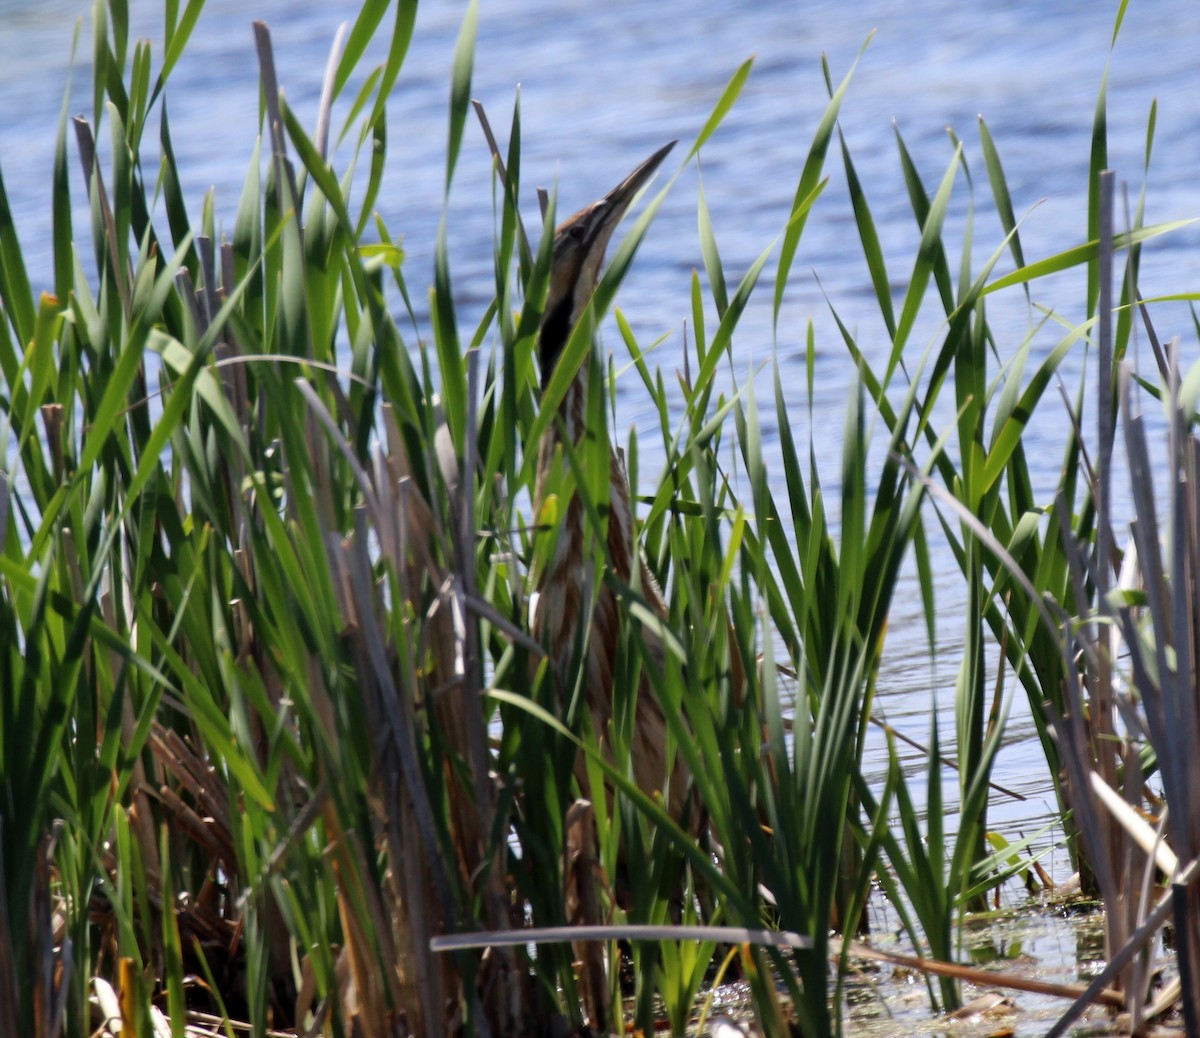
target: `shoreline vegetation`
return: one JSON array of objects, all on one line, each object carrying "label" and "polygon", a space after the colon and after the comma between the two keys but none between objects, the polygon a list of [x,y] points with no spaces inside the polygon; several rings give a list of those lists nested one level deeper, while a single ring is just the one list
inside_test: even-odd
[{"label": "shoreline vegetation", "polygon": [[[1118,1031],[1200,1030],[1200,501],[1199,374],[1176,337],[1164,342],[1137,287],[1141,249],[1192,222],[1144,226],[1145,175],[1124,228],[1115,224],[1102,82],[1093,123],[1086,238],[1045,257],[1025,256],[996,141],[980,119],[981,172],[957,148],[938,183],[924,184],[898,131],[903,187],[921,236],[906,280],[881,252],[868,193],[897,187],[861,184],[837,121],[855,68],[834,76],[779,233],[739,282],[728,281],[702,187],[697,206],[704,269],[694,273],[680,408],[616,303],[618,287],[673,178],[733,119],[753,62],[741,64],[693,138],[682,140],[614,240],[601,281],[551,372],[538,371],[536,346],[549,282],[556,200],[542,198],[543,226],[524,227],[519,106],[501,133],[470,103],[477,3],[467,5],[450,74],[447,193],[469,118],[482,120],[494,152],[495,298],[476,328],[459,327],[443,220],[432,273],[429,340],[418,339],[412,299],[427,283],[374,208],[387,155],[387,102],[414,36],[416,0],[367,0],[333,45],[315,130],[296,119],[277,82],[269,27],[255,23],[263,102],[233,227],[183,197],[166,106],[171,73],[199,24],[204,0],[164,0],[162,45],[129,40],[127,0],[96,2],[90,115],[59,119],[52,180],[53,288],[34,291],[0,180],[0,838],[0,1035],[561,1035],[708,1028],[713,987],[736,977],[747,995],[745,1029],[773,1037],[843,1034],[850,969],[912,970],[927,987],[930,1019],[963,1012],[963,983],[1031,989],[1027,978],[961,965],[965,923],[1012,881],[1041,886],[1028,843],[988,827],[991,775],[1014,696],[1027,698],[1057,796],[1064,839],[1086,896],[1103,905],[1106,965],[1088,985],[1040,985],[1064,1004],[1052,1034],[1065,1034],[1090,1004],[1107,1006]],[[812,449],[793,440],[794,416],[813,407],[815,334],[808,326],[806,399],[787,399],[777,365],[743,386],[724,383],[740,319],[765,270],[776,323],[807,218],[837,162],[847,176],[854,226],[891,352],[873,368],[829,301],[857,379],[847,404],[837,495],[823,489]],[[862,756],[900,568],[913,560],[933,651],[932,536],[947,541],[966,590],[963,657],[951,711],[931,709],[925,768],[901,770],[892,732],[885,781],[866,782]],[[549,660],[530,623],[532,581],[571,508],[583,516],[586,606],[603,594],[619,606],[611,717],[597,732],[586,704],[588,624],[563,658]],[[706,826],[700,836],[633,780],[637,695],[653,694]],[[619,444],[636,499],[638,545],[662,602],[608,566],[610,444]],[[613,430],[609,405],[615,374],[592,340],[609,311],[662,430]],[[1063,410],[1062,472],[1053,496],[1034,496],[1022,433],[1036,407]],[[561,479],[535,499],[539,448],[572,382],[587,387],[582,436],[561,446]],[[1071,325],[1036,294],[1042,280],[1066,270],[1086,297],[1086,321]],[[987,309],[997,292],[1024,295],[1032,329],[1021,342],[993,331]],[[863,925],[869,904],[886,898],[909,952],[882,949]],[[1004,229],[983,266],[974,262],[976,206]],[[952,195],[971,196],[960,250],[943,236]],[[1111,487],[1127,482],[1136,522],[1114,529]],[[1156,370],[1139,375],[1126,358],[1136,336],[1151,343]],[[924,350],[911,340],[915,322],[934,312],[941,331]],[[779,466],[767,471],[761,415],[777,427]],[[1092,376],[1066,386],[1059,368],[1082,353]],[[945,778],[958,795],[959,830],[946,829]],[[361,68],[372,41],[384,43],[383,64]],[[1032,349],[1043,330],[1058,329],[1053,349]],[[657,483],[641,462],[662,455]]]}]

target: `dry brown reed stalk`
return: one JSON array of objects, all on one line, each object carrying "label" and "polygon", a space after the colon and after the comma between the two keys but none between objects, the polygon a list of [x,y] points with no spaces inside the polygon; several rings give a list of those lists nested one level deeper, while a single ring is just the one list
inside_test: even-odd
[{"label": "dry brown reed stalk", "polygon": [[[1200,1027],[1200,905],[1196,887],[1200,824],[1192,807],[1200,796],[1200,763],[1194,749],[1200,737],[1200,704],[1197,700],[1200,564],[1200,507],[1195,490],[1200,474],[1200,440],[1192,429],[1195,417],[1181,400],[1178,350],[1161,351],[1145,306],[1138,306],[1163,379],[1162,394],[1168,417],[1167,451],[1168,504],[1161,523],[1155,504],[1155,481],[1140,410],[1132,398],[1133,372],[1127,360],[1114,370],[1111,345],[1111,314],[1112,218],[1112,174],[1101,175],[1100,291],[1101,446],[1093,480],[1099,510],[1094,555],[1063,532],[1079,602],[1087,580],[1096,587],[1097,612],[1076,627],[1080,666],[1068,688],[1070,712],[1055,721],[1074,792],[1076,818],[1105,903],[1107,967],[1097,981],[1115,979],[1124,996],[1127,1026],[1137,1034],[1171,1004],[1165,997],[1150,999],[1156,959],[1152,943],[1168,920],[1172,923],[1180,977],[1175,992],[1190,1032]],[[1114,483],[1111,464],[1114,401],[1120,407],[1135,516],[1123,566],[1118,562],[1108,503]],[[1151,761],[1161,777],[1165,803],[1156,832],[1136,811],[1149,798],[1144,762]],[[1051,1033],[1062,1034],[1082,1010],[1083,998],[1063,1016]],[[1117,651],[1128,652],[1129,682],[1117,683]],[[1136,570],[1138,575],[1114,583],[1117,569]],[[1154,895],[1160,874],[1170,886],[1162,897]]]},{"label": "dry brown reed stalk", "polygon": [[[1108,786],[1119,790],[1122,775],[1133,795],[1140,787],[1140,767],[1135,746],[1117,730],[1113,685],[1114,669],[1107,632],[1094,617],[1076,630],[1077,661],[1068,661],[1067,714],[1054,717],[1059,744],[1067,766],[1070,799],[1091,868],[1106,906],[1106,941],[1109,958],[1123,945],[1137,925],[1138,904],[1131,896],[1145,867],[1145,858],[1128,840],[1125,832],[1090,794],[1089,773],[1094,769]],[[1094,549],[1078,544],[1067,525],[1068,516],[1062,512],[1064,549],[1070,562],[1076,602],[1091,601],[1086,584],[1093,584],[1097,601],[1103,601],[1114,581],[1114,552],[1111,519],[1113,423],[1112,360],[1113,174],[1108,170],[1099,175],[1100,221],[1098,328],[1098,446],[1092,478],[1092,493],[1097,507],[1097,531]],[[1133,973],[1125,972],[1118,985],[1132,999],[1140,999]]]},{"label": "dry brown reed stalk", "polygon": [[[416,1034],[458,1025],[445,1017],[443,1007],[473,1000],[499,1034],[523,1027],[528,1003],[521,972],[505,952],[485,959],[473,981],[461,974],[461,962],[449,957],[429,958],[429,938],[459,929],[455,897],[480,898],[490,925],[510,926],[508,900],[504,887],[504,843],[493,853],[490,838],[496,807],[488,766],[478,669],[469,665],[467,579],[444,570],[431,549],[444,541],[430,505],[416,486],[392,412],[385,408],[389,450],[377,449],[372,470],[357,469],[365,499],[354,536],[344,540],[331,534],[325,540],[345,622],[344,638],[354,657],[369,729],[376,734],[373,746],[378,833],[388,846],[390,864],[382,901],[385,924],[397,952],[397,967],[409,1026]],[[427,709],[448,749],[443,777],[447,790],[453,858],[444,853],[416,761]],[[377,538],[381,563],[394,577],[390,610],[420,618],[418,640],[401,650],[389,623],[366,546],[373,533]],[[377,960],[361,947],[352,961],[369,971]],[[352,970],[358,992],[373,981]],[[319,399],[305,390],[315,414],[324,415]],[[468,551],[464,566],[474,564]]]},{"label": "dry brown reed stalk", "polygon": [[850,957],[884,963],[927,974],[948,977],[982,986],[997,987],[1066,999],[1082,1000],[1083,1005],[1096,1004],[1118,1009],[1126,1005],[1122,992],[1101,986],[1095,990],[1084,984],[1047,982],[1007,972],[943,962],[924,956],[912,956],[885,951],[857,942],[851,942],[846,947]]}]

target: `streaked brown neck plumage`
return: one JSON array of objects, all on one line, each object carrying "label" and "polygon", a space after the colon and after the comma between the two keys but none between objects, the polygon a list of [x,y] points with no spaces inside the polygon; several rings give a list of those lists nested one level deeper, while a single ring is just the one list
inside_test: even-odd
[{"label": "streaked brown neck plumage", "polygon": [[550,280],[539,335],[539,359],[543,390],[547,384],[559,359],[594,292],[607,247],[617,226],[640,189],[647,183],[673,146],[674,141],[656,152],[606,195],[562,222],[556,230]]},{"label": "streaked brown neck plumage", "polygon": [[[654,154],[604,197],[565,220],[556,230],[550,280],[537,344],[543,391],[594,293],[609,240],[639,189],[648,181],[673,146],[673,142]],[[534,627],[548,649],[561,659],[568,656],[585,608],[584,596],[591,584],[584,541],[584,517],[581,503],[573,494],[560,528],[551,562],[536,576],[539,601]],[[585,427],[588,371],[584,364],[570,384],[559,407],[558,420],[551,424],[539,447],[536,505],[540,513],[558,445],[564,440],[573,445],[579,442]],[[630,581],[637,559],[628,485],[619,457],[610,452],[610,512],[608,539],[609,558],[620,579]],[[614,612],[610,625],[615,636],[615,604],[597,602],[597,611],[609,605]]]},{"label": "streaked brown neck plumage", "polygon": [[[533,619],[534,634],[548,651],[560,694],[567,695],[576,640],[584,622],[590,623],[586,668],[586,697],[594,732],[605,741],[613,708],[614,672],[619,634],[618,600],[608,584],[600,583],[594,601],[588,601],[595,583],[586,537],[586,518],[578,493],[570,493],[564,514],[560,508],[554,544],[550,559],[535,576],[537,602]],[[608,241],[638,191],[650,178],[674,143],[659,150],[605,197],[566,220],[556,231],[550,281],[538,345],[543,392],[595,290]],[[638,786],[649,794],[662,793],[670,813],[679,820],[688,805],[689,771],[679,758],[667,756],[666,723],[644,668],[637,692],[632,764]],[[633,583],[635,571],[644,597],[661,618],[667,619],[667,607],[637,547],[628,480],[618,453],[609,446],[609,510],[606,548],[608,560],[620,582]],[[561,444],[579,445],[586,428],[588,367],[582,364],[562,399],[556,421],[550,424],[540,446],[535,505],[540,516],[549,487],[556,483],[554,465],[563,464]],[[659,635],[648,625],[640,633],[649,658],[662,665],[662,644]],[[699,825],[702,813],[696,806],[686,809],[693,825]],[[576,766],[582,788],[589,788],[581,760]]]}]

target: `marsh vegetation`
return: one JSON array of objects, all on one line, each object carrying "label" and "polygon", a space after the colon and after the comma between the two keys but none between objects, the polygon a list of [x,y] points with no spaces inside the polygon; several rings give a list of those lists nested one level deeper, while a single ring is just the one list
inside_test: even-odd
[{"label": "marsh vegetation", "polygon": [[[1142,1033],[1166,1017],[1200,1034],[1200,804],[1198,372],[1184,361],[1198,324],[1161,334],[1137,284],[1141,252],[1184,224],[1145,226],[1145,180],[1115,205],[1102,85],[1092,126],[1087,235],[1046,256],[1026,256],[997,141],[979,120],[980,169],[957,143],[941,177],[927,184],[898,132],[899,183],[862,184],[837,123],[854,70],[823,69],[829,93],[774,239],[739,278],[729,277],[703,189],[695,200],[703,264],[692,276],[686,339],[669,361],[619,311],[617,290],[677,171],[716,146],[753,66],[740,65],[626,222],[591,302],[550,372],[537,367],[557,208],[522,182],[519,104],[495,133],[493,299],[478,322],[461,322],[442,221],[432,271],[408,269],[402,232],[375,211],[388,152],[387,105],[413,38],[416,2],[367,0],[332,50],[316,126],[303,125],[279,90],[269,27],[254,26],[262,86],[259,124],[243,127],[250,159],[232,227],[182,192],[168,113],[171,73],[197,27],[204,0],[165,1],[161,44],[131,40],[125,0],[98,0],[85,116],[64,98],[52,176],[52,285],[36,291],[0,184],[0,679],[0,1034],[46,1036],[121,1033],[537,1034],[693,1027],[712,986],[739,977],[752,1025],[766,1035],[839,1033],[851,963],[918,970],[933,1014],[961,1008],[964,926],[1003,886],[1037,873],[1028,844],[989,825],[990,781],[1014,698],[1027,702],[1056,791],[1063,840],[1087,895],[1103,905],[1105,969],[1064,1002],[1058,1034],[1092,1001],[1126,1013],[1115,1026]],[[776,361],[746,380],[732,361],[750,297],[768,295],[777,329],[797,251],[832,164],[840,164],[887,350],[867,352],[831,298],[839,342],[805,329],[806,394],[787,393]],[[933,642],[935,565],[961,573],[963,650],[952,711],[931,708],[923,768],[903,768],[892,745],[883,782],[867,781],[863,755],[898,581],[911,566]],[[610,721],[598,731],[585,704],[588,627],[553,661],[535,635],[529,594],[571,509],[583,516],[587,604],[604,594],[620,605]],[[687,768],[703,831],[635,781],[637,696],[653,695],[664,721],[664,758]],[[855,369],[835,471],[795,432],[812,419],[817,350],[844,349]],[[638,545],[663,602],[607,564],[611,444],[618,444],[634,491]],[[467,6],[448,85],[447,192],[465,152],[477,11]],[[583,436],[562,448],[559,482],[535,495],[538,454],[569,385],[586,386]],[[872,215],[872,191],[903,192],[921,237],[906,265],[885,261]],[[1061,473],[1051,494],[1035,489],[1023,433],[1037,408],[1062,411]],[[635,380],[659,417],[656,428],[617,429],[610,406],[616,378]],[[880,948],[863,926],[870,904],[886,899],[906,947]],[[1030,333],[1016,339],[988,323],[994,300],[1014,297],[1028,309]],[[1039,289],[1075,283],[1087,318],[1071,323]],[[593,345],[604,321],[629,357],[629,367]],[[951,246],[945,222],[956,192],[971,200]],[[414,299],[428,289],[429,336],[419,334]],[[1164,932],[1174,955],[1165,976],[1154,953]],[[1139,372],[1129,358],[1140,338],[1154,366]],[[1115,486],[1136,521],[1112,519]],[[947,786],[960,824],[945,825]],[[360,67],[381,40],[384,62]]]}]

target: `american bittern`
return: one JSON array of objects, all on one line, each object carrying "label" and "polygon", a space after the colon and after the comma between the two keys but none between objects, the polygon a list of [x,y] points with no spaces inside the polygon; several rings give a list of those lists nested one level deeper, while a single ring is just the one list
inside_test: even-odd
[{"label": "american bittern", "polygon": [[[556,231],[549,289],[539,334],[539,357],[543,391],[593,294],[609,240],[639,189],[647,183],[675,142],[658,150],[604,197],[564,221]],[[576,492],[568,502],[550,561],[535,577],[538,596],[534,619],[535,634],[550,653],[562,691],[568,678],[575,641],[585,617],[592,586],[584,506]],[[689,776],[683,762],[667,760],[665,719],[644,672],[638,690],[632,750],[634,779],[647,794],[662,790],[668,811],[677,819],[683,811]],[[667,606],[637,547],[628,481],[621,458],[610,445],[610,477],[607,546],[608,561],[620,582],[631,583],[637,571],[642,595],[661,618],[667,618]],[[594,729],[603,739],[612,713],[614,666],[619,630],[618,601],[609,586],[601,582],[591,609],[586,668],[586,695]],[[556,464],[563,465],[561,443],[580,444],[586,428],[588,368],[583,364],[562,400],[556,423],[552,423],[540,446],[536,495],[539,514]],[[642,632],[651,665],[662,658],[661,640],[648,628]]]}]

